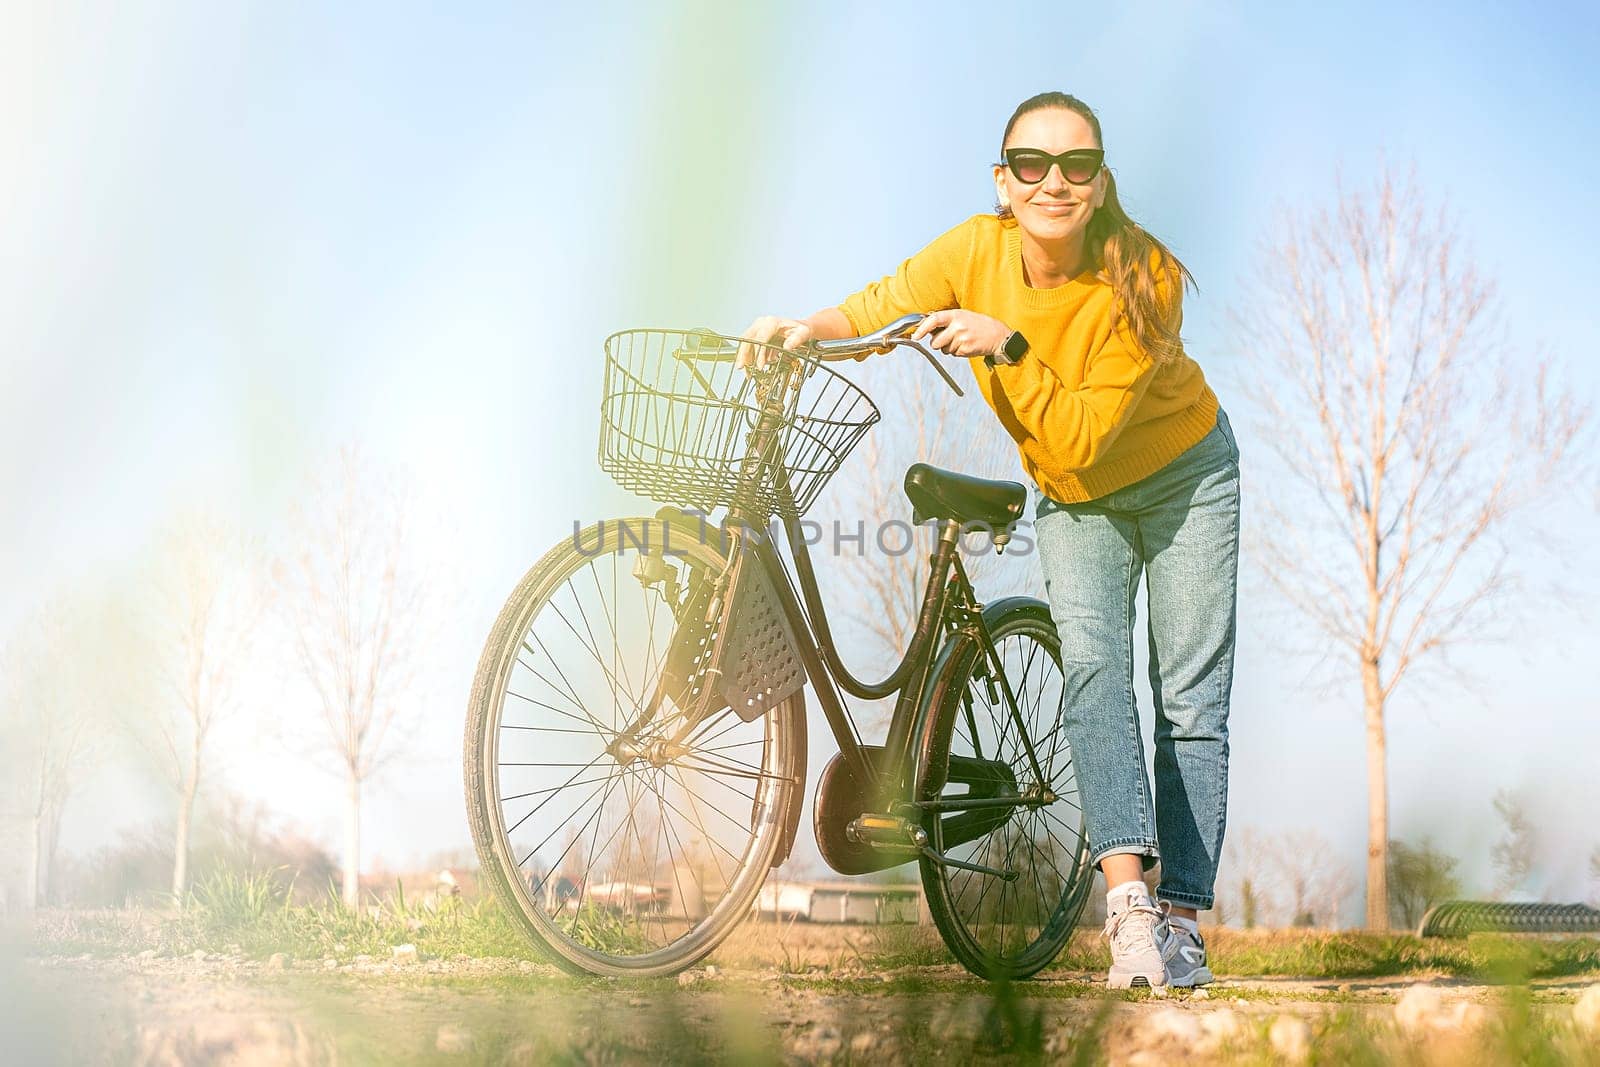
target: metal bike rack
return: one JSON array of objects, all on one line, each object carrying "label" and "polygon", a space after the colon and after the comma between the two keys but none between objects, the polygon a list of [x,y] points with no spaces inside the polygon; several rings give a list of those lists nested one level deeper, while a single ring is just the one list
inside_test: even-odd
[{"label": "metal bike rack", "polygon": [[1552,934],[1600,933],[1600,911],[1582,904],[1563,904],[1524,902],[1448,901],[1431,907],[1423,917],[1417,932],[1419,937],[1459,937],[1478,932]]}]

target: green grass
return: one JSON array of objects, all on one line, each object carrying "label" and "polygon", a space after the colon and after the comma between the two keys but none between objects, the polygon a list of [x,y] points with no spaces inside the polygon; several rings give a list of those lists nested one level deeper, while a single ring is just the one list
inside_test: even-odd
[{"label": "green grass", "polygon": [[[1376,934],[1361,932],[1271,931],[1240,931],[1217,929],[1206,931],[1210,965],[1216,974],[1229,977],[1293,976],[1320,979],[1345,979],[1414,976],[1460,977],[1493,983],[1504,981],[1505,959],[1514,956],[1523,979],[1544,979],[1600,975],[1600,938],[1536,939],[1478,933],[1464,939],[1421,939],[1409,934]],[[1094,931],[1081,930],[1053,966],[1065,970],[1104,970],[1110,965],[1107,947]]]},{"label": "green grass", "polygon": [[346,961],[360,954],[388,960],[393,946],[412,943],[424,957],[472,956],[534,960],[539,956],[491,898],[466,903],[452,897],[435,910],[405,900],[402,892],[387,900],[373,900],[358,913],[343,906],[333,888],[321,902],[294,905],[288,892],[277,889],[268,874],[245,875],[220,873],[199,883],[185,909],[154,918],[134,912],[52,913],[35,927],[35,947],[62,954],[122,955],[150,949],[167,956],[202,950],[263,959],[280,951],[295,959],[334,958]]},{"label": "green grass", "polygon": [[[314,904],[295,904],[270,876],[219,873],[201,882],[182,912],[44,913],[35,930],[35,950],[60,954],[127,955],[150,949],[164,955],[188,954],[196,949],[262,959],[280,951],[296,959],[390,958],[392,945],[414,944],[423,957],[466,957],[538,961],[543,959],[492,899],[446,899],[436,910],[405,900],[403,894],[372,902],[358,914],[344,907],[333,892]],[[1600,940],[1593,938],[1534,939],[1492,935],[1422,940],[1406,933],[1207,930],[1213,970],[1223,977],[1295,976],[1316,979],[1457,977],[1493,984],[1519,984],[1530,980],[1600,976]],[[877,973],[948,967],[954,963],[931,928],[911,925],[854,928],[843,932],[835,948],[802,959],[805,941],[816,928],[787,924],[742,928],[744,949],[727,951],[734,970],[776,971],[781,977],[850,982]],[[1081,929],[1046,974],[1102,971],[1110,964],[1105,943],[1095,930]],[[619,935],[600,912],[586,918],[596,939],[614,943]]]}]

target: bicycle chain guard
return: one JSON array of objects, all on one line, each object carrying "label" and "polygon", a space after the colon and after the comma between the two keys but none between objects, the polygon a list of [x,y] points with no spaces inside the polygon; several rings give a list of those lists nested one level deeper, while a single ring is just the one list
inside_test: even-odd
[{"label": "bicycle chain guard", "polygon": [[733,589],[719,610],[713,608],[717,582],[702,581],[686,605],[666,656],[662,681],[667,696],[697,722],[730,707],[746,722],[754,721],[805,686],[806,675],[792,634],[766,572],[749,558],[740,560],[732,581]]},{"label": "bicycle chain guard", "polygon": [[[820,854],[831,869],[844,875],[859,875],[886,869],[916,859],[916,853],[882,848],[852,838],[848,826],[861,816],[897,808],[859,779],[842,753],[836,753],[826,765],[817,784],[813,806],[814,831]],[[965,785],[966,792],[954,795],[975,799],[1017,795],[1018,787],[1013,769],[1002,761],[951,754],[941,772],[942,785]],[[945,851],[977,839],[1001,827],[1014,814],[1014,808],[1000,806],[973,809],[939,816],[940,842]],[[862,754],[880,775],[892,773],[885,748],[873,745],[861,745]]]}]

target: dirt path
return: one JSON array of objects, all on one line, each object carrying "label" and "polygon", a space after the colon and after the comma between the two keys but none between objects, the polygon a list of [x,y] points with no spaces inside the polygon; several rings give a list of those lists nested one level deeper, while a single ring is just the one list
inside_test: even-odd
[{"label": "dirt path", "polygon": [[[569,979],[542,965],[510,960],[280,961],[282,966],[218,955],[166,958],[149,955],[117,958],[49,957],[12,961],[0,982],[11,1063],[102,1062],[153,1064],[549,1063],[802,1062],[938,1063],[1060,1061],[1136,1063],[1229,1061],[1243,1056],[1293,1060],[1316,1049],[1323,1063],[1335,1049],[1395,1054],[1404,1045],[1426,1061],[1459,1062],[1470,1053],[1482,1059],[1501,1031],[1503,990],[1441,980],[1421,994],[1408,993],[1415,980],[1330,981],[1271,979],[1226,982],[1202,995],[1108,999],[1082,975],[1064,974],[1019,986],[1011,995],[945,967],[904,968],[888,973],[794,977],[771,971],[700,970],[672,981],[612,982]],[[1534,990],[1531,1017],[1558,1036],[1572,1030],[1570,1004],[1582,983],[1551,983]]]}]

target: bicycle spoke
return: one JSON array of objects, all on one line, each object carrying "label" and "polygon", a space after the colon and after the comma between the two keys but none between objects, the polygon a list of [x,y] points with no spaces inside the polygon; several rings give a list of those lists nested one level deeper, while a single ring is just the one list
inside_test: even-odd
[{"label": "bicycle spoke", "polygon": [[[574,810],[573,815],[554,828],[518,863],[519,867],[540,850],[566,823],[587,805],[589,799],[604,791],[605,795],[601,797],[601,802],[592,818],[598,819],[603,812],[605,801],[609,796],[615,784],[615,775],[606,779],[606,784],[599,786]],[[569,843],[558,858],[552,868],[557,868],[570,850],[588,826],[588,820],[585,820],[573,842]],[[510,831],[506,834],[509,838]]]},{"label": "bicycle spoke", "polygon": [[537,795],[558,791],[564,788],[580,786],[608,780],[610,775],[604,778],[586,779],[561,785],[538,789],[499,798],[502,803]]},{"label": "bicycle spoke", "polygon": [[594,736],[594,732],[590,730],[584,731],[569,729],[508,724],[502,724],[500,728],[507,730],[521,730],[526,731],[571,734],[586,736]]},{"label": "bicycle spoke", "polygon": [[[684,857],[695,889],[703,898],[706,894],[706,886],[699,873],[693,865],[687,862],[690,851],[684,843],[681,834],[676,832],[671,821],[664,822],[670,836],[676,838],[680,852]],[[659,804],[665,805],[664,786],[662,790],[657,791],[653,790]]]},{"label": "bicycle spoke", "polygon": [[[620,671],[623,678],[630,683],[628,691],[632,697],[631,679],[627,675],[626,666],[620,662],[619,655],[621,643],[620,636],[610,606],[605,599],[592,560],[587,568],[596,590],[611,636],[613,656],[613,667],[610,673],[614,676]],[[618,601],[617,564],[617,554],[612,553],[612,602]],[[587,614],[583,611],[582,602],[577,596],[576,589],[571,589],[573,597],[588,629]]]},{"label": "bicycle spoke", "polygon": [[[558,791],[539,803],[534,809],[520,819],[506,831],[507,836],[514,832],[522,823],[543,808],[545,804],[559,794]],[[576,779],[587,769],[598,763],[601,757],[598,756],[587,764],[581,765],[579,770],[573,773],[560,788],[566,788],[571,787]]]},{"label": "bicycle spoke", "polygon": [[747,741],[728,745],[708,748],[701,747],[696,751],[713,752],[722,752],[755,745],[761,745],[763,746],[767,743],[765,738]]},{"label": "bicycle spoke", "polygon": [[[698,800],[715,813],[721,816],[742,832],[747,832],[749,827],[743,824],[716,805],[709,804],[704,797],[690,788],[680,774],[678,778],[680,787],[689,795],[692,808],[698,813],[698,806],[694,804],[694,800]],[[695,820],[702,833],[709,838],[711,836],[696,814]],[[735,860],[739,859],[724,847],[724,849]],[[745,799],[754,799],[752,796]],[[669,806],[672,801],[668,801]]]},{"label": "bicycle spoke", "polygon": [[[585,713],[582,717],[560,709],[508,688],[505,695],[519,699],[543,709],[576,721],[584,723],[592,728],[590,732],[606,730],[601,724]],[[547,680],[530,666],[519,659],[518,663],[541,680],[549,684]],[[585,711],[582,707],[575,705],[580,713]],[[501,724],[502,730],[509,727],[505,724]]]},{"label": "bicycle spoke", "polygon": [[[743,792],[735,783],[744,779],[730,779],[720,776],[707,774],[699,768],[688,764],[678,765],[684,770],[704,774],[706,780],[709,784],[719,786],[739,797],[746,802],[753,802],[756,794]],[[701,798],[710,803],[709,798]]]},{"label": "bicycle spoke", "polygon": [[[697,725],[693,734],[683,743],[699,748],[706,742],[716,740],[742,725],[749,725],[728,707],[710,716],[703,722]],[[703,731],[713,725],[722,721],[723,717],[731,717],[732,721],[714,735],[705,736]]]},{"label": "bicycle spoke", "polygon": [[[671,800],[666,800],[667,804],[680,814],[693,820],[707,843],[719,848],[738,864],[740,858],[724,845],[706,829],[703,819],[699,815],[696,801],[700,797],[683,782],[681,774],[675,774],[679,785],[688,795],[687,799],[691,810],[696,813],[692,816],[685,813],[674,805]],[[735,825],[739,826],[736,820],[719,809],[712,808]],[[718,860],[718,874],[726,880],[726,873],[722,869]]]},{"label": "bicycle spoke", "polygon": [[[1054,819],[1061,827],[1074,837],[1081,837],[1081,833],[1076,831],[1058,818],[1047,812],[1046,814],[1047,818]],[[1044,830],[1056,844],[1066,850],[1067,846],[1060,839],[1056,837],[1054,832],[1050,830],[1045,825]]]},{"label": "bicycle spoke", "polygon": [[[558,665],[556,670],[567,686],[566,696],[570,696],[574,705],[591,724],[599,731],[605,731],[606,727],[591,715],[561,671]],[[557,686],[529,664],[523,664],[526,669],[536,677],[557,692],[561,692]],[[523,647],[533,654],[534,650],[523,641]],[[543,649],[543,641],[536,635],[532,635]],[[547,650],[545,658],[551,658]]]},{"label": "bicycle spoke", "polygon": [[[659,813],[661,806],[657,797],[658,816],[657,821],[657,830],[650,870],[652,879],[660,868],[660,858],[661,848],[665,835],[662,825],[663,820]],[[657,924],[663,938],[666,937],[665,908],[656,913]],[[653,774],[659,773],[659,768],[652,768]],[[682,897],[681,883],[679,887],[680,900]],[[676,882],[676,870],[673,876]]]},{"label": "bicycle spoke", "polygon": [[[583,645],[612,684],[613,694],[613,724],[617,719],[616,712],[617,708],[616,695],[619,691],[625,695],[632,707],[637,708],[641,702],[632,692],[630,687],[624,687],[611,668],[607,667],[597,648],[590,645]],[[551,609],[581,643],[582,636],[556,605],[552,604]],[[587,628],[587,618],[584,624]]]},{"label": "bicycle spoke", "polygon": [[[584,874],[577,891],[577,907],[580,913],[591,874],[604,848],[608,848],[617,831],[613,831],[607,840],[606,845],[597,850],[595,846],[603,820],[604,803],[609,797],[611,790],[607,789],[607,798],[603,798],[595,820],[594,830],[591,836],[588,862],[584,863]],[[627,775],[625,770],[618,780],[626,790]],[[582,836],[581,830],[574,841],[580,840]]]},{"label": "bicycle spoke", "polygon": [[774,775],[754,769],[745,769],[731,766],[700,757],[698,753],[691,753],[685,758],[699,761],[691,764],[686,764],[687,768],[708,775],[721,775],[757,781],[767,780],[793,782],[795,779]]}]

